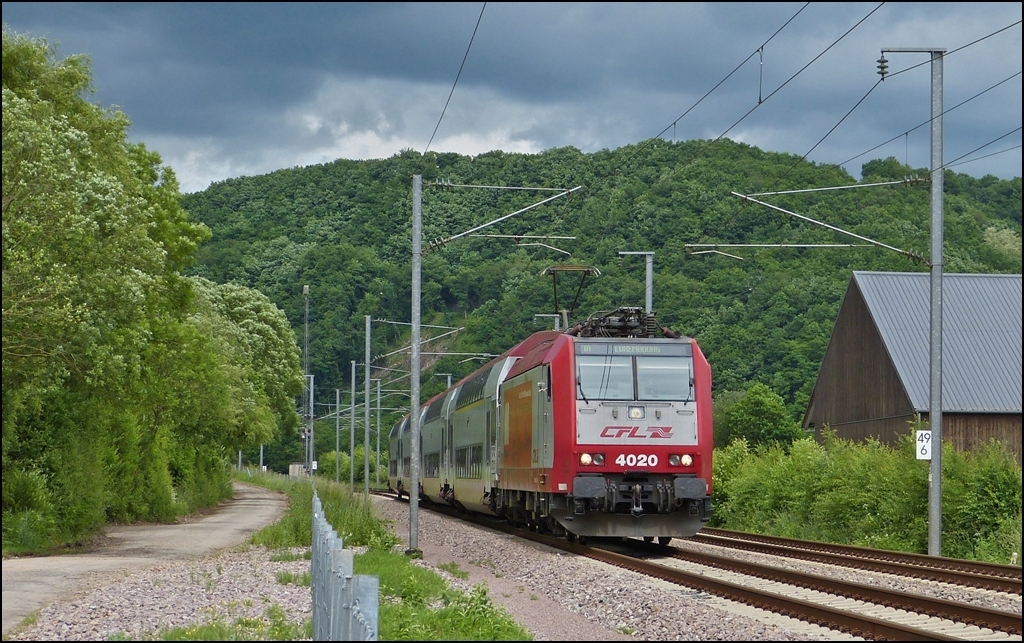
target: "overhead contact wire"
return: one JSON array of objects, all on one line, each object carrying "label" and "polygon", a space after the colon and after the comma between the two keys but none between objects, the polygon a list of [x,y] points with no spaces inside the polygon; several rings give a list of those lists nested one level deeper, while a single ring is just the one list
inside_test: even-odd
[{"label": "overhead contact wire", "polygon": [[620,163],[619,167],[627,163],[654,140],[659,138],[667,132],[669,128],[674,128],[676,124],[686,116],[739,70],[752,58],[760,52],[763,52],[763,48],[770,42],[804,10],[811,2],[807,2],[795,13],[765,41],[759,47],[755,49],[741,62],[730,72],[708,91],[682,114],[657,134],[646,142],[639,146],[627,159]]},{"label": "overhead contact wire", "polygon": [[[873,9],[828,46],[816,56],[802,67],[789,78],[761,100],[759,96],[759,102],[721,134],[713,140],[705,142],[704,147],[705,148],[717,142],[726,136],[727,133],[733,129],[749,116],[773,96],[784,88],[788,84],[818,60],[851,33],[876,12],[885,4],[885,2],[881,2]],[[874,87],[869,91],[839,122],[837,125],[830,130],[826,137],[841,123],[845,120],[854,109],[861,104],[874,89]],[[747,62],[752,57],[759,52],[761,48],[758,48],[739,65],[741,66]],[[688,166],[691,163],[687,163],[674,169],[670,174],[670,176],[675,174],[680,170]],[[740,208],[733,214],[731,218],[736,216],[741,210],[747,206],[745,201]],[[790,21],[798,15],[807,5],[804,5],[786,24],[788,25]],[[642,147],[632,154],[627,160],[631,160]],[[824,136],[815,146],[819,145],[824,140]],[[782,29],[781,27],[772,37],[778,34]],[[735,69],[730,75],[736,71]],[[667,127],[662,133],[668,129]],[[811,154],[809,150],[807,154]],[[719,83],[720,85],[724,80]],[[767,40],[765,44],[767,44]],[[875,86],[877,86],[877,82]],[[813,151],[813,147],[811,151]]]},{"label": "overhead contact wire", "polygon": [[[964,45],[945,53],[944,57],[948,56],[974,45],[1022,23],[1023,21],[1019,20],[998,30]],[[896,72],[888,73],[886,77],[890,78],[930,63],[929,59],[922,62],[911,66]]]},{"label": "overhead contact wire", "polygon": [[945,110],[939,115],[929,119],[908,130],[889,139],[839,164],[842,166],[881,147],[930,123],[936,118],[946,115],[956,109],[1022,74],[1023,72],[1019,71],[1014,74],[967,99],[950,108]]},{"label": "overhead contact wire", "polygon": [[[883,81],[881,79],[875,83],[868,91],[842,118],[838,123],[834,126],[806,153],[796,162],[793,164],[764,191],[770,191],[797,166],[797,164],[806,159],[809,154],[815,149],[844,121],[849,117],[852,113],[878,86]],[[945,54],[947,56],[956,52],[957,52],[981,42],[1002,32],[1012,27],[1021,23],[1021,21],[1017,21],[1016,23],[1013,23],[993,32],[950,51]],[[1017,72],[1017,73],[992,86],[985,90],[949,109],[944,111],[943,114],[947,113],[951,111],[987,92],[1012,79],[1021,74],[1021,72]],[[924,125],[930,123],[933,119],[939,117],[935,117],[930,119],[907,131],[871,149],[841,163],[840,165],[845,165],[845,163],[855,159],[868,153],[873,150],[894,140],[900,136],[906,135]],[[741,212],[745,210],[749,202],[744,200],[742,204],[736,209],[730,217],[728,222],[730,222]],[[930,64],[930,61],[927,61],[900,71],[893,74],[887,75],[890,77],[903,72],[920,66],[926,64]],[[990,145],[1000,139],[1013,133],[1011,132],[1007,134],[984,145],[980,148],[978,148],[968,153],[968,155],[988,145]],[[943,168],[947,167],[951,164],[945,164]],[[859,22],[858,25],[855,25],[850,31],[860,24]],[[867,16],[860,22],[862,22],[869,16]],[[732,126],[735,127],[739,121]],[[958,160],[964,156],[962,156],[955,160]],[[843,37],[849,33],[848,31]],[[778,89],[781,89],[781,85]],[[789,83],[788,79],[786,82]],[[784,82],[783,86],[786,84]],[[744,118],[747,116],[745,114]],[[875,10],[877,10],[877,6]],[[837,43],[833,43],[833,45]]]},{"label": "overhead contact wire", "polygon": [[793,80],[858,27],[886,3],[880,3],[870,12],[825,49],[821,52],[783,83],[764,98],[762,102],[756,105],[718,137],[715,141],[719,140],[757,109],[762,104],[768,100]]},{"label": "overhead contact wire", "polygon": [[423,153],[424,157],[429,148],[439,128],[463,70],[482,18],[487,3],[484,2],[482,8],[472,35],[452,88],[438,121]]},{"label": "overhead contact wire", "polygon": [[944,167],[947,168],[958,165],[962,165],[968,163],[984,159],[993,156],[1018,149],[1019,149],[1023,146],[1019,144],[1018,145],[972,159],[960,162],[946,164]]}]

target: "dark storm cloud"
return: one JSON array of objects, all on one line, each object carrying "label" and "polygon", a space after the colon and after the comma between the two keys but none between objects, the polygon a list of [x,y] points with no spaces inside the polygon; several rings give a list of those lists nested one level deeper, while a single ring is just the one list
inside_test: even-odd
[{"label": "dark storm cloud", "polygon": [[[97,102],[119,105],[134,122],[132,137],[161,152],[179,174],[186,189],[201,189],[211,180],[346,157],[386,157],[407,146],[422,150],[443,106],[480,11],[481,4],[66,4],[4,3],[4,21],[16,32],[43,36],[61,42],[60,54],[85,53],[93,59]],[[799,11],[803,3],[697,4],[530,4],[488,4],[456,92],[431,150],[477,154],[494,148],[530,152],[570,144],[587,151],[633,143],[659,133]],[[729,137],[776,151],[804,154],[876,83],[875,62],[882,47],[938,46],[953,50],[1021,18],[1021,4],[889,4],[885,5],[731,131]],[[810,4],[759,53],[664,137],[716,138],[876,7],[874,3]],[[927,65],[885,81],[809,158],[817,162],[838,163],[928,119],[929,74]],[[945,59],[947,108],[1022,69],[1020,25]],[[1021,78],[946,116],[946,159],[950,159],[1021,125]],[[891,154],[917,167],[928,165],[928,127],[845,166],[856,177],[864,160]],[[1020,175],[1020,150],[957,168],[973,174]],[[889,69],[896,71],[927,60],[923,54],[892,54]],[[1019,132],[1002,147],[1021,144]]]}]

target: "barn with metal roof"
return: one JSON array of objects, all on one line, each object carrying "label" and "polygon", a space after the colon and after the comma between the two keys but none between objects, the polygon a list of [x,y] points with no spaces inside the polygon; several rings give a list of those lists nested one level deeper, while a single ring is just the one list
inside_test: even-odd
[{"label": "barn with metal roof", "polygon": [[[854,272],[842,303],[802,424],[807,431],[813,430],[819,439],[824,425],[833,428],[840,437],[856,440],[873,437],[890,444],[913,429],[917,414],[927,421],[929,406],[929,346],[930,274]],[[943,437],[959,449],[969,449],[996,438],[1021,462],[1022,362],[1022,275],[946,274],[943,278],[943,316],[942,387]]]}]

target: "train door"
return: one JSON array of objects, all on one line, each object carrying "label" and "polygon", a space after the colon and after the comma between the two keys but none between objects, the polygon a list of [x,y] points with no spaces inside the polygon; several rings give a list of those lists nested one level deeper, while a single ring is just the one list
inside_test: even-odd
[{"label": "train door", "polygon": [[454,440],[454,421],[449,414],[446,424],[446,432],[447,432],[445,457],[448,463],[448,468],[446,471],[445,484],[454,484],[455,478],[455,467],[454,448],[453,444]]},{"label": "train door", "polygon": [[502,364],[494,384],[494,395],[493,402],[489,400],[488,404],[492,414],[490,446],[491,462],[495,487],[500,482],[501,468],[505,462],[504,449],[507,439],[506,430],[506,424],[503,418],[504,411],[503,404],[503,386],[507,375],[519,357],[511,357]]},{"label": "train door", "polygon": [[491,408],[493,400],[487,399],[485,403],[486,407],[485,430],[484,451],[485,465],[485,469],[489,470],[492,462],[492,449],[494,444],[493,439],[493,414]]},{"label": "train door", "polygon": [[446,480],[448,475],[448,450],[447,448],[449,436],[448,426],[450,425],[451,419],[449,414],[444,414],[441,419],[441,423],[440,432],[441,436],[440,455],[440,468],[438,476],[441,480],[443,485]]},{"label": "train door", "polygon": [[536,391],[533,424],[533,466],[550,469],[553,465],[553,436],[552,399],[550,365],[543,365],[539,370],[538,377],[535,385]]}]

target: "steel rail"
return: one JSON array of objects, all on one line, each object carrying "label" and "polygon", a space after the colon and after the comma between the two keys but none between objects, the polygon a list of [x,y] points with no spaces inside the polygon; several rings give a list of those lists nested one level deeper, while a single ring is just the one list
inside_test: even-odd
[{"label": "steel rail", "polygon": [[727,570],[830,594],[949,620],[1012,634],[1021,634],[1021,614],[988,608],[945,599],[936,598],[818,575],[794,571],[763,564],[745,562],[717,555],[700,553],[638,541],[630,541],[630,545],[643,552],[669,556],[698,564]]},{"label": "steel rail", "polygon": [[866,548],[783,538],[706,528],[693,538],[693,542],[806,560],[941,582],[1017,594],[1022,594],[1021,568],[1013,566]]}]

